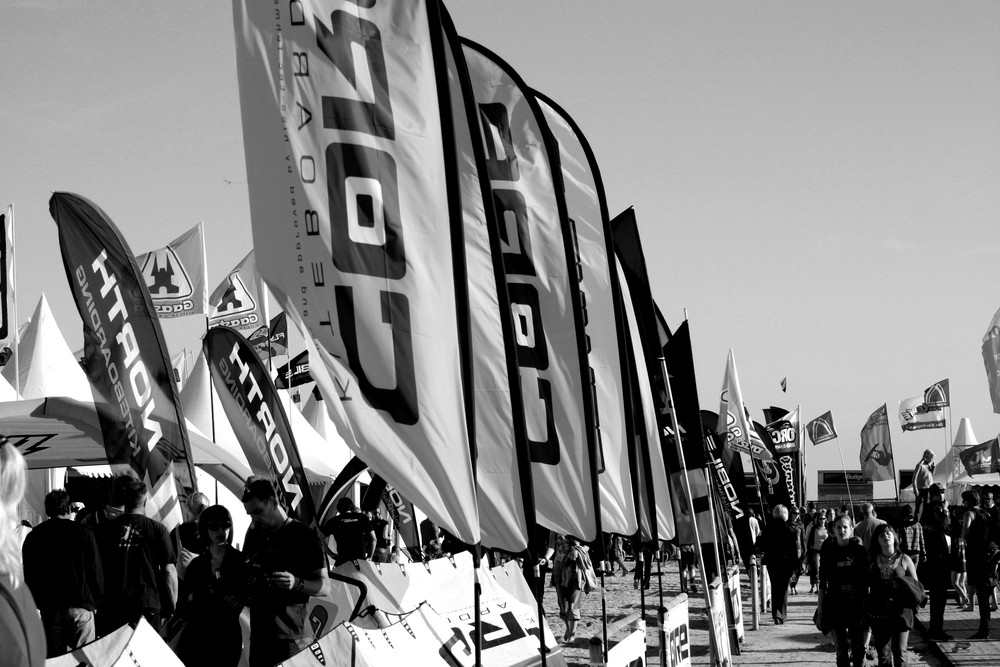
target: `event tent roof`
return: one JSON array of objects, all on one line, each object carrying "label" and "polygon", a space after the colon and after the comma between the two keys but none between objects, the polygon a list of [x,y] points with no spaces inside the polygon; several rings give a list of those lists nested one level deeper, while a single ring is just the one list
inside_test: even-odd
[{"label": "event tent roof", "polygon": [[[107,463],[102,433],[95,405],[90,401],[81,401],[65,397],[51,397],[0,403],[0,432],[7,436],[23,454],[30,469],[98,465]],[[243,481],[250,473],[249,468],[230,453],[204,436],[199,430],[189,423],[188,430],[194,463],[207,469],[228,488],[238,494],[242,489]]]}]

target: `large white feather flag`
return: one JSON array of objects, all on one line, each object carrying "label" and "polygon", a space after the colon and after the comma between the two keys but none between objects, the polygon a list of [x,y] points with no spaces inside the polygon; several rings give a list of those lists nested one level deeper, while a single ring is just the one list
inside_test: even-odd
[{"label": "large white feather flag", "polygon": [[441,50],[439,25],[428,13],[437,6],[423,1],[359,3],[319,0],[278,5],[236,0],[234,6],[238,71],[253,232],[259,269],[282,308],[302,322],[320,350],[310,360],[326,372],[313,370],[338,429],[358,456],[432,519],[467,543],[479,542],[480,532],[464,392],[456,256],[460,257],[461,211],[450,205],[441,104],[449,98],[438,88],[440,68],[433,53]]},{"label": "large white feather flag", "polygon": [[593,541],[597,531],[596,492],[590,456],[595,434],[587,412],[593,405],[586,351],[582,349],[582,314],[578,312],[579,284],[572,242],[556,191],[558,154],[553,155],[541,114],[529,91],[509,67],[482,47],[463,41],[476,101],[480,108],[490,181],[504,242],[503,257],[514,320],[524,408],[531,454],[534,495],[538,523],[557,532]]},{"label": "large white feather flag", "polygon": [[638,529],[627,455],[628,437],[626,426],[622,350],[628,341],[621,323],[622,315],[616,311],[613,286],[619,280],[609,260],[613,252],[603,185],[596,161],[580,130],[566,112],[548,98],[536,93],[535,97],[558,144],[564,196],[577,243],[587,315],[586,331],[590,344],[588,357],[594,380],[599,440],[603,466],[598,477],[601,495],[602,531],[632,535]]}]

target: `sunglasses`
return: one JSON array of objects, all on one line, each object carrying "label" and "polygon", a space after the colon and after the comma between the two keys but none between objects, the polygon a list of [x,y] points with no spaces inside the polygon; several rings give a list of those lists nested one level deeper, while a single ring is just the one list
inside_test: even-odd
[{"label": "sunglasses", "polygon": [[228,523],[214,523],[212,524],[207,524],[206,526],[207,530],[229,529],[233,526]]}]

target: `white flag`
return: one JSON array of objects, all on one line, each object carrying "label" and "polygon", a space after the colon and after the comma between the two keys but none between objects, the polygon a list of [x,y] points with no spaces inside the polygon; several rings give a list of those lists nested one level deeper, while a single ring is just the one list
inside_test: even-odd
[{"label": "white flag", "polygon": [[199,223],[164,247],[137,256],[136,260],[144,279],[156,312],[160,319],[207,313],[207,286],[203,224]]},{"label": "white flag", "polygon": [[441,34],[424,1],[352,3],[319,0],[305,12],[299,2],[281,5],[237,0],[234,4],[237,57],[253,234],[259,268],[280,305],[303,324],[318,348],[310,353],[311,369],[339,431],[360,458],[437,523],[468,544],[481,541],[466,415],[459,316],[458,281],[454,258],[463,250],[452,238],[462,229],[461,210],[451,206],[457,186],[447,171],[441,106],[449,101],[438,85],[444,64],[434,60]]}]

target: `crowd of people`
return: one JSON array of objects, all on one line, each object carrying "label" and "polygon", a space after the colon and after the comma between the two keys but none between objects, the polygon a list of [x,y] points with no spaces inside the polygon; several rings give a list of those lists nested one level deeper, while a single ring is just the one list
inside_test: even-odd
[{"label": "crowd of people", "polygon": [[942,625],[951,587],[955,592],[954,603],[968,612],[978,608],[979,628],[969,639],[988,639],[990,614],[996,610],[997,565],[1000,560],[1000,508],[995,507],[992,492],[964,491],[960,508],[949,508],[942,485],[930,484],[916,508],[905,503],[891,523],[881,519],[871,503],[861,505],[857,522],[848,508],[820,510],[812,503],[802,509],[777,506],[756,542],[763,556],[771,588],[771,616],[776,625],[783,624],[787,613],[787,594],[796,595],[798,574],[808,572],[811,593],[817,594],[817,626],[834,636],[837,667],[862,667],[866,656],[877,659],[880,666],[906,665],[906,646],[916,610],[929,602],[929,635],[933,640],[952,640]]},{"label": "crowd of people", "polygon": [[149,491],[144,482],[123,474],[112,482],[110,505],[82,516],[64,489],[53,490],[45,498],[46,519],[20,538],[16,508],[24,493],[27,476],[23,458],[11,444],[0,444],[0,664],[12,667],[38,667],[49,657],[61,655],[142,619],[161,632],[185,665],[237,666],[244,650],[240,613],[249,607],[251,667],[270,667],[305,649],[314,640],[307,616],[307,600],[322,591],[328,574],[324,546],[314,530],[286,514],[269,479],[254,477],[247,480],[241,500],[252,521],[241,552],[233,546],[233,519],[227,507],[209,504],[204,494],[192,494],[187,501],[190,519],[171,531],[144,514]]}]

